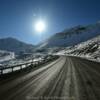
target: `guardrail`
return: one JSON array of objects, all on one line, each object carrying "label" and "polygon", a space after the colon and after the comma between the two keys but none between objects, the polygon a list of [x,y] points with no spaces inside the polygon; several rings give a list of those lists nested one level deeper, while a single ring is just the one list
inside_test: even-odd
[{"label": "guardrail", "polygon": [[[0,70],[0,75],[1,75],[14,72],[15,71],[21,70],[30,66],[31,68],[33,66],[33,67],[37,65],[37,66],[46,62],[49,60],[53,60],[59,58],[57,56],[55,57],[51,57],[50,59],[46,59],[37,61],[33,61],[25,63],[12,66],[6,67],[1,67]],[[31,66],[31,65],[32,65],[32,66]]]},{"label": "guardrail", "polygon": [[31,64],[36,65],[37,65],[42,61],[31,61],[33,62],[29,62],[25,63],[12,66],[6,67],[1,67],[0,70],[0,75],[13,72],[19,70],[21,70],[25,68],[30,66]]}]

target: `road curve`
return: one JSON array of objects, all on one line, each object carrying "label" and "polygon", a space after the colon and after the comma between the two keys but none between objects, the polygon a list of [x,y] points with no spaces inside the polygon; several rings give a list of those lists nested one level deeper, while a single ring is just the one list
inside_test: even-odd
[{"label": "road curve", "polygon": [[60,57],[58,60],[54,61],[49,64],[34,71],[29,72],[31,73],[22,74],[17,77],[10,78],[5,80],[1,80],[0,83],[0,100],[100,100],[100,63],[98,63],[80,58],[74,57],[67,57],[63,56],[65,57]]}]

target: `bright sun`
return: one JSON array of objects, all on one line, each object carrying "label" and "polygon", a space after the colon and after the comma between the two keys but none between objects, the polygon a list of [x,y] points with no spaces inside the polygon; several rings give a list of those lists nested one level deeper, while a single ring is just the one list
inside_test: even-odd
[{"label": "bright sun", "polygon": [[44,31],[46,27],[45,24],[45,22],[41,20],[40,20],[36,22],[35,25],[35,30],[40,33]]}]

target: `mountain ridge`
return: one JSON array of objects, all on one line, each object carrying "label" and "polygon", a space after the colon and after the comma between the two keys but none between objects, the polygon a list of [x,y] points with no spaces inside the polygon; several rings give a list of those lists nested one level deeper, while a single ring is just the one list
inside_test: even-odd
[{"label": "mountain ridge", "polygon": [[39,49],[44,48],[59,47],[63,47],[75,45],[82,42],[87,41],[87,40],[92,38],[98,35],[100,35],[100,23],[96,22],[98,23],[88,25],[84,26],[86,25],[79,25],[68,29],[63,31],[64,32],[60,32],[55,34],[45,41],[38,46]]}]

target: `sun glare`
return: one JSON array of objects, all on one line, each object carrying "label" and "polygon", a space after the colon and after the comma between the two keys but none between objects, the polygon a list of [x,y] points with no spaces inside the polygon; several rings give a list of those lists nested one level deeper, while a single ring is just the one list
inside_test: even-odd
[{"label": "sun glare", "polygon": [[37,21],[35,24],[35,30],[40,33],[44,31],[45,31],[45,26],[46,28],[45,23],[46,22],[39,20],[41,21]]}]

